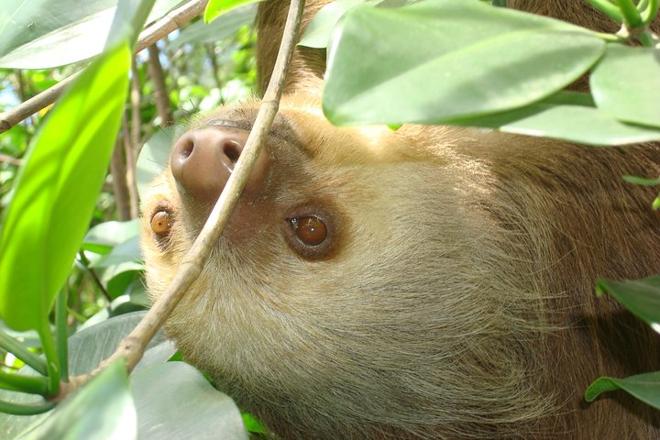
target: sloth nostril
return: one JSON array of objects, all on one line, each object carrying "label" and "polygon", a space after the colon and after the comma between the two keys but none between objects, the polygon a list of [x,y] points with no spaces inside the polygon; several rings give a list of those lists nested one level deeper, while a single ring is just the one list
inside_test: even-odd
[{"label": "sloth nostril", "polygon": [[241,152],[241,146],[236,141],[232,140],[228,140],[223,143],[223,152],[229,160],[233,163],[237,162],[240,156]]},{"label": "sloth nostril", "polygon": [[179,151],[179,156],[183,159],[187,159],[192,153],[194,149],[194,144],[193,140],[189,138],[184,143],[180,148]]}]

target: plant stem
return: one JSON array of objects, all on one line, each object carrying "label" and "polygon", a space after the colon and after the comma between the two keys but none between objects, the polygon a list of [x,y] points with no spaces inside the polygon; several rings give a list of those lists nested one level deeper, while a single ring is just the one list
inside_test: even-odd
[{"label": "plant stem", "polygon": [[27,416],[40,414],[48,411],[52,409],[55,405],[55,403],[46,401],[41,404],[32,405],[18,404],[10,402],[0,400],[0,412],[15,415]]},{"label": "plant stem", "polygon": [[640,14],[632,0],[616,0],[616,4],[617,3],[622,14],[627,27],[630,29],[635,29],[640,27],[644,25]]},{"label": "plant stem", "polygon": [[109,304],[112,302],[112,298],[109,293],[103,285],[101,281],[93,268],[89,267],[89,261],[82,250],[79,253],[80,262],[85,269],[90,275],[101,292]]},{"label": "plant stem", "polygon": [[0,370],[0,388],[8,389],[13,391],[17,391],[45,396],[49,394],[48,389],[49,383],[48,379],[42,376],[27,376],[14,373],[10,373]]},{"label": "plant stem", "polygon": [[622,23],[624,19],[619,8],[615,5],[606,0],[584,0],[587,2],[594,8],[602,12],[617,23]]},{"label": "plant stem", "polygon": [[11,353],[19,359],[39,373],[45,376],[48,372],[46,363],[42,358],[28,350],[24,345],[14,338],[0,330],[0,348],[1,348]]},{"label": "plant stem", "polygon": [[68,318],[67,307],[68,293],[66,288],[63,288],[57,298],[55,306],[55,318],[56,336],[57,350],[61,374],[61,380],[68,383],[68,333],[67,316]]},{"label": "plant stem", "polygon": [[60,371],[58,355],[50,328],[46,317],[45,321],[39,330],[39,334],[45,356],[47,361],[48,379],[48,394],[52,396],[57,394],[59,392],[60,380]]},{"label": "plant stem", "polygon": [[647,7],[641,12],[642,21],[647,25],[651,24],[655,19],[658,13],[660,6],[660,1],[656,0],[649,0]]}]

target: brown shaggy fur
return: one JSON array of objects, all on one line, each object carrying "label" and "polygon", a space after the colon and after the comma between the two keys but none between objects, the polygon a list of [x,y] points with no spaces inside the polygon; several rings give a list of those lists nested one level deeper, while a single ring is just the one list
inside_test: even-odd
[{"label": "brown shaggy fur", "polygon": [[[660,369],[659,337],[609,299],[595,299],[593,292],[595,277],[638,278],[660,272],[659,216],[649,208],[655,191],[622,182],[621,174],[656,176],[660,171],[660,147],[656,144],[622,148],[596,149],[553,141],[466,128],[405,126],[394,133],[386,128],[335,128],[321,117],[318,96],[323,53],[300,49],[295,61],[276,126],[287,126],[296,138],[287,142],[273,136],[267,146],[272,165],[262,192],[244,197],[200,277],[177,308],[166,326],[187,359],[209,373],[219,388],[228,392],[242,407],[255,413],[280,437],[290,439],[651,439],[660,437],[660,416],[622,393],[614,393],[588,406],[581,400],[584,389],[598,375],[622,376]],[[165,288],[204,220],[198,211],[187,209],[168,170],[158,180],[143,205],[143,238],[151,296],[157,297]],[[310,201],[323,206],[339,222],[338,251],[325,261],[306,261],[294,253],[282,237],[282,222],[291,208]],[[288,2],[272,1],[261,4],[258,22],[260,76],[267,79]],[[598,26],[577,0],[512,1],[513,5]],[[176,220],[168,243],[155,241],[147,219],[163,201],[174,207]],[[239,106],[220,109],[196,123],[200,126],[213,117],[252,123],[258,103],[247,102]],[[306,20],[325,1],[311,1]]]}]

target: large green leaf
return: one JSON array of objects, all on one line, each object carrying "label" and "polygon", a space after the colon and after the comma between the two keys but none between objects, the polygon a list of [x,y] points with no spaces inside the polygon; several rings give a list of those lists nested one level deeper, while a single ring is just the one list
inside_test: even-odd
[{"label": "large green leaf", "polygon": [[13,200],[7,211],[0,237],[0,315],[9,326],[17,330],[36,329],[42,326],[58,291],[64,282],[86,231],[107,169],[127,92],[131,53],[128,44],[123,44],[90,65],[54,109],[33,143],[15,189]]},{"label": "large green leaf", "polygon": [[184,438],[204,439],[247,440],[248,436],[243,424],[239,410],[230,398],[212,387],[202,374],[189,365],[182,362],[167,362],[153,365],[134,372],[131,378],[132,390],[138,414],[138,433],[140,439],[151,440],[176,440]]},{"label": "large green leaf", "polygon": [[26,440],[47,440],[51,439],[66,440],[128,440],[137,438],[137,415],[129,389],[126,368],[123,360],[118,360],[109,366],[89,383],[76,392],[59,405],[53,413],[41,423],[20,438]]},{"label": "large green leaf", "polygon": [[[109,34],[117,6],[119,0],[18,0],[18,1],[0,1],[0,67],[28,69],[49,68],[81,61],[99,54],[103,49]],[[158,0],[147,20],[154,21],[164,15],[183,0]]]},{"label": "large green leaf", "polygon": [[607,50],[603,59],[596,67],[590,78],[591,89],[597,106],[610,114],[623,121],[660,127],[660,49],[624,46],[619,44],[608,44]]},{"label": "large green leaf", "polygon": [[209,23],[224,14],[238,7],[250,4],[259,2],[265,0],[209,0],[204,12],[204,22]]},{"label": "large green leaf", "polygon": [[585,393],[585,400],[590,402],[597,398],[601,393],[620,389],[625,391],[640,400],[660,410],[660,372],[652,372],[628,377],[624,379],[608,377],[600,377],[589,386]]},{"label": "large green leaf", "polygon": [[652,128],[627,124],[619,121],[612,116],[595,107],[589,95],[575,92],[561,92],[543,100],[518,109],[479,117],[458,119],[450,123],[458,125],[493,128],[504,132],[557,139],[597,146],[612,146],[660,140],[660,130]]},{"label": "large green leaf", "polygon": [[627,309],[639,318],[643,320],[653,327],[656,331],[660,333],[660,275],[656,275],[644,279],[623,281],[616,281],[600,279],[597,283],[597,294],[602,295],[606,293],[612,296]]},{"label": "large green leaf", "polygon": [[[88,373],[97,367],[100,362],[110,356],[124,337],[128,335],[136,326],[144,316],[146,312],[135,312],[117,316],[86,328],[76,333],[69,338],[69,344],[70,374],[75,375]],[[160,331],[150,342],[148,346],[150,348],[162,343],[166,340]]]},{"label": "large green leaf", "polygon": [[495,8],[477,1],[438,0],[417,3],[399,8],[378,8],[359,6],[347,12],[336,28],[329,52],[328,71],[323,103],[326,116],[335,124],[370,123],[396,124],[405,122],[436,123],[463,117],[477,116],[521,107],[548,96],[568,85],[585,73],[601,56],[606,44],[592,32],[560,21],[502,8]]}]

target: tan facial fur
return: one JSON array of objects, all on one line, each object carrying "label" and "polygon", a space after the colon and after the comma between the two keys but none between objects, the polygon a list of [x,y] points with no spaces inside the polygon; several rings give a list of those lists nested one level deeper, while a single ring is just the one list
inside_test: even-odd
[{"label": "tan facial fur", "polygon": [[[590,381],[602,374],[621,376],[660,368],[658,338],[609,300],[592,297],[595,277],[634,278],[660,272],[658,217],[649,207],[654,191],[622,183],[621,174],[657,175],[660,170],[660,147],[653,145],[616,149],[595,149],[546,140],[449,127],[405,126],[395,132],[384,127],[336,128],[322,118],[315,75],[298,56],[277,120],[265,146],[267,167],[259,185],[244,194],[223,236],[217,243],[201,275],[177,307],[165,328],[189,361],[206,372],[245,409],[256,413],[278,437],[295,439],[632,438],[654,438],[660,435],[659,416],[620,394],[585,407],[580,396]],[[143,204],[143,240],[150,296],[156,298],[164,291],[203,223],[210,206],[185,199],[169,168],[154,184]],[[318,257],[300,254],[290,243],[289,216],[317,211],[328,224],[331,246]],[[191,129],[201,129],[218,120],[229,120],[248,130],[259,103],[247,102],[239,106],[220,109],[199,119]],[[165,207],[172,212],[171,230],[164,236],[152,232],[152,215]],[[261,7],[260,22],[286,12],[286,2],[266,2]],[[269,65],[271,49],[261,44],[260,64]],[[260,26],[262,37],[277,30]],[[325,2],[310,1],[310,12]],[[296,84],[297,75],[308,79]]]}]

